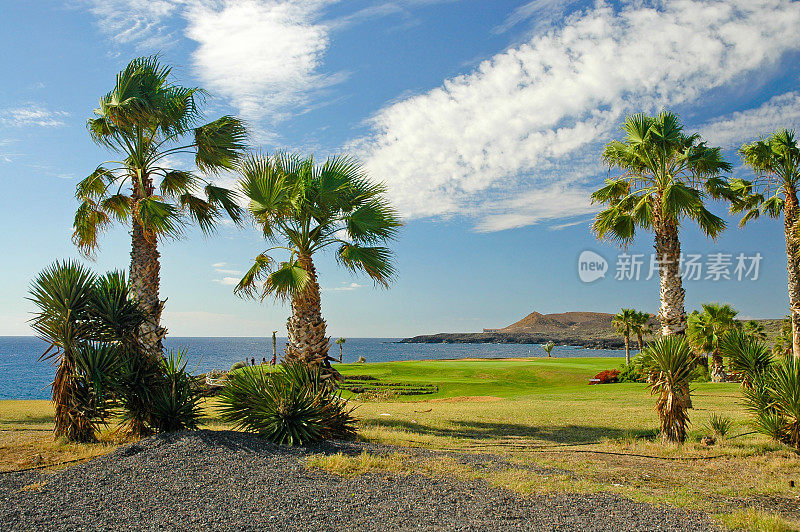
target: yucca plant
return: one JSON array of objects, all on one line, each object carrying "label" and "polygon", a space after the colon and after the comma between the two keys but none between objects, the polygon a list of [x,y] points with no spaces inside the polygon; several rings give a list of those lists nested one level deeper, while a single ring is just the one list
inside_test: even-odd
[{"label": "yucca plant", "polygon": [[756,380],[762,375],[769,370],[774,360],[771,352],[767,345],[749,333],[741,330],[731,330],[721,336],[719,343],[719,351],[730,359],[730,365],[733,370],[741,372],[743,376],[742,386],[746,388],[752,388]]},{"label": "yucca plant", "polygon": [[135,304],[120,300],[117,288],[125,284],[124,275],[115,272],[99,278],[87,268],[74,261],[58,261],[43,270],[34,281],[30,289],[31,299],[39,309],[32,320],[32,327],[50,346],[41,358],[53,360],[58,367],[52,387],[52,396],[55,407],[55,435],[64,437],[71,441],[88,442],[95,440],[98,427],[106,419],[111,394],[119,383],[119,372],[123,364],[126,338],[133,338],[144,317]]},{"label": "yucca plant", "polygon": [[151,416],[153,428],[159,432],[170,432],[196,429],[201,423],[201,397],[199,391],[192,386],[192,375],[186,370],[187,358],[187,353],[185,349],[169,350],[166,359],[162,361],[160,381],[153,391]]},{"label": "yucca plant", "polygon": [[709,418],[707,425],[707,427],[721,443],[723,441],[732,428],[733,422],[731,418],[717,413],[712,413]]},{"label": "yucca plant", "polygon": [[690,403],[689,383],[695,358],[684,336],[666,336],[648,345],[639,360],[644,370],[649,372],[654,376],[649,385],[652,395],[657,395],[656,408],[660,421],[663,442],[681,443],[685,441],[688,424],[690,423],[687,413]]},{"label": "yucca plant", "polygon": [[230,375],[228,383],[219,396],[222,406],[220,411],[222,420],[234,423],[239,428],[256,434],[275,443],[289,445],[301,445],[332,438],[349,438],[355,434],[355,419],[352,415],[352,410],[326,380],[322,379],[320,367],[297,361],[283,362],[275,371],[262,366],[244,369]]},{"label": "yucca plant", "polygon": [[751,423],[755,430],[775,440],[791,446],[796,449],[800,450],[800,361],[794,357],[785,357],[757,376],[752,387],[743,390],[745,397],[745,406],[753,414],[754,418]]}]

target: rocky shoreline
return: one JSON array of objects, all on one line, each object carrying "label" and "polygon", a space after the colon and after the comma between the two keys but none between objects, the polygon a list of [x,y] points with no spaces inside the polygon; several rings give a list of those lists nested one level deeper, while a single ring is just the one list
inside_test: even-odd
[{"label": "rocky shoreline", "polygon": [[624,349],[624,343],[622,338],[587,338],[568,334],[564,335],[549,333],[511,333],[490,332],[486,333],[440,333],[428,335],[420,335],[400,340],[400,343],[484,343],[543,344],[551,341],[557,345],[568,345],[596,349]]}]

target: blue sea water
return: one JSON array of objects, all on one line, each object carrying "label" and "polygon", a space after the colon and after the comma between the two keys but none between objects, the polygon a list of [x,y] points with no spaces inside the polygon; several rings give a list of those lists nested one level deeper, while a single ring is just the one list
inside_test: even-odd
[{"label": "blue sea water", "polygon": [[[343,348],[343,362],[356,362],[361,355],[369,362],[465,358],[501,358],[537,357],[546,355],[539,345],[516,344],[403,344],[392,338],[348,338]],[[0,337],[0,399],[48,399],[50,395],[49,386],[55,373],[51,361],[39,361],[39,356],[46,350],[47,344],[36,337]],[[272,339],[268,337],[168,337],[165,341],[165,348],[186,348],[188,352],[188,369],[195,373],[201,373],[214,369],[227,370],[235,362],[253,358],[259,363],[263,357],[269,361],[272,357]],[[618,350],[590,349],[572,346],[557,346],[552,353],[555,357],[624,357],[624,351]],[[287,339],[278,337],[278,358],[284,351]],[[332,345],[330,354],[338,356],[338,346]]]}]

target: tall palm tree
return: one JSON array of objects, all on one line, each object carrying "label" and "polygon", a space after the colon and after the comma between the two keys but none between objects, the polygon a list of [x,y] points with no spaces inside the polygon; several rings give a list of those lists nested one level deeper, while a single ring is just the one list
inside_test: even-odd
[{"label": "tall palm tree", "polygon": [[783,129],[777,131],[770,136],[742,146],[739,151],[745,165],[751,168],[756,176],[754,180],[731,179],[731,188],[736,195],[732,198],[731,213],[745,213],[740,222],[741,226],[763,214],[777,219],[783,213],[787,261],[788,287],[793,336],[792,349],[794,356],[800,358],[800,241],[797,234],[798,223],[800,219],[800,209],[798,202],[797,188],[800,181],[800,152],[794,131]]},{"label": "tall palm tree", "polygon": [[736,319],[737,311],[727,304],[708,303],[702,305],[703,312],[695,311],[689,315],[688,322],[687,337],[691,346],[698,352],[710,354],[712,358],[711,371],[712,379],[717,382],[725,381],[722,353],[720,349],[720,341],[724,334],[732,330],[737,329],[742,326]]},{"label": "tall palm tree", "polygon": [[725,229],[725,222],[705,208],[704,201],[707,196],[717,198],[727,194],[727,181],[719,175],[731,169],[731,165],[723,160],[720,148],[707,146],[698,134],[686,135],[675,113],[663,111],[656,117],[639,114],[628,116],[622,128],[625,134],[623,141],[613,141],[605,146],[602,156],[604,162],[612,169],[619,169],[622,173],[617,178],[607,179],[604,186],[592,194],[592,202],[609,205],[595,217],[593,228],[599,239],[613,240],[625,247],[634,239],[636,228],[651,230],[655,233],[655,246],[659,267],[661,303],[658,318],[661,322],[663,335],[683,334],[686,327],[684,296],[679,266],[680,252],[679,229],[682,222],[687,219],[694,220],[705,234],[714,239]]},{"label": "tall palm tree", "polygon": [[652,328],[650,324],[651,314],[644,312],[639,311],[635,312],[632,330],[637,336],[638,347],[640,352],[643,350],[644,346],[643,339],[644,335],[652,334]]},{"label": "tall palm tree", "polygon": [[633,309],[622,308],[620,313],[615,315],[612,320],[612,324],[616,329],[624,338],[626,363],[628,366],[630,363],[630,336],[636,320],[636,311]]},{"label": "tall palm tree", "polygon": [[[263,299],[268,296],[291,300],[292,314],[287,323],[289,343],[286,358],[330,367],[329,340],[326,336],[326,323],[322,317],[320,293],[314,259],[315,253],[335,245],[337,261],[352,272],[365,272],[377,285],[388,286],[395,274],[391,251],[383,245],[394,237],[401,224],[398,215],[385,198],[385,186],[370,181],[356,161],[348,156],[331,157],[322,165],[316,165],[312,157],[302,158],[297,155],[280,154],[270,157],[255,154],[246,158],[240,166],[242,192],[249,200],[248,209],[266,239],[277,244],[257,256],[254,263],[235,288],[235,293]],[[272,257],[276,250],[288,251],[288,257],[279,263]]]},{"label": "tall palm tree", "polygon": [[200,110],[203,94],[200,89],[183,87],[170,82],[171,68],[160,65],[157,55],[135,59],[118,75],[113,89],[102,98],[87,126],[93,141],[117,154],[117,160],[106,161],[77,185],[76,196],[80,202],[75,216],[73,240],[85,256],[92,256],[98,247],[98,235],[114,221],[131,226],[132,244],[130,274],[131,291],[149,320],[140,329],[140,341],[149,353],[161,355],[161,342],[167,331],[159,325],[163,302],[159,299],[160,267],[158,244],[160,238],[181,236],[185,222],[195,222],[204,233],[211,232],[219,219],[225,214],[235,221],[240,221],[241,210],[232,191],[214,185],[196,173],[171,167],[174,156],[191,153],[200,172],[211,173],[233,168],[245,146],[246,130],[240,119],[226,116],[202,125]]}]

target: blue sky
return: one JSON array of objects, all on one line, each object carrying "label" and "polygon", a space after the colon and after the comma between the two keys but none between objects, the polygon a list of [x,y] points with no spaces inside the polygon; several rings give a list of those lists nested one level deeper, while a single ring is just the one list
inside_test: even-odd
[{"label": "blue sky", "polygon": [[[800,3],[777,0],[592,3],[564,0],[504,1],[158,0],[10,1],[2,3],[0,102],[0,225],[3,251],[0,272],[0,335],[29,334],[26,289],[35,273],[54,259],[78,256],[70,240],[75,184],[107,156],[91,142],[84,125],[99,97],[112,87],[115,74],[133,57],[160,52],[180,83],[208,89],[208,118],[232,112],[250,123],[255,145],[269,152],[278,148],[323,156],[344,151],[358,156],[374,178],[384,181],[407,223],[395,245],[400,279],[388,290],[373,289],[369,281],[339,270],[330,255],[318,259],[325,313],[331,335],[392,337],[443,331],[471,331],[506,325],[530,312],[615,311],[625,305],[656,312],[658,304],[657,276],[645,281],[653,236],[642,232],[628,252],[646,257],[641,280],[614,280],[618,249],[595,240],[588,227],[594,211],[587,196],[607,174],[597,157],[604,143],[616,137],[625,114],[669,108],[680,113],[688,129],[725,148],[738,176],[746,176],[734,148],[778,127],[800,125],[800,40]],[[173,335],[256,336],[283,329],[289,308],[272,302],[258,303],[234,297],[231,284],[265,245],[254,229],[223,226],[213,238],[190,232],[185,240],[162,244],[162,297],[168,298],[163,320]],[[780,222],[762,219],[742,230],[728,217],[729,229],[714,243],[686,224],[681,233],[686,254],[762,255],[758,279],[686,281],[688,311],[707,301],[730,302],[747,317],[781,317],[787,308],[784,244]],[[130,239],[122,227],[103,236],[96,269],[127,268]],[[578,279],[577,258],[584,249],[596,251],[610,263],[606,277],[587,284]],[[712,206],[722,216],[725,205]]]}]

